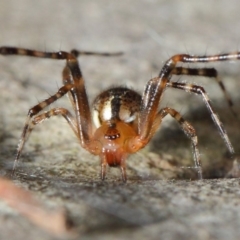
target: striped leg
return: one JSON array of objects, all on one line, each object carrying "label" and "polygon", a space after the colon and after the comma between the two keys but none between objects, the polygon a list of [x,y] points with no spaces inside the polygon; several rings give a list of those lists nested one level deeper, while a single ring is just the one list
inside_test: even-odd
[{"label": "striped leg", "polygon": [[[72,84],[73,84],[73,82],[70,70],[69,69],[67,66],[65,66],[62,72],[62,79],[63,85]],[[70,101],[72,105],[74,110],[76,111],[76,103],[74,99],[74,92],[70,90],[68,93],[68,96]]]},{"label": "striped leg", "polygon": [[144,142],[146,144],[150,139],[153,134],[152,133],[152,129],[156,116],[158,112],[159,103],[161,99],[161,97],[167,85],[168,79],[166,78],[160,79],[162,78],[157,77],[148,81],[148,82],[143,93],[139,116],[138,129],[139,140],[140,142]]},{"label": "striped leg", "polygon": [[[105,52],[99,52],[85,51],[81,51],[74,49],[72,51],[71,49],[71,54],[75,56],[76,58],[83,55],[92,56],[99,56],[108,57],[115,56],[119,56],[123,54],[122,52],[109,53]],[[64,85],[71,83],[72,85],[73,81],[72,76],[71,77],[71,72],[68,66],[66,65],[63,70],[62,75],[62,80]],[[76,103],[74,99],[74,92],[70,90],[69,94],[68,92],[69,98],[70,100],[74,109],[75,109],[76,105]]]},{"label": "striped leg", "polygon": [[36,116],[30,117],[31,116],[28,117],[18,146],[17,153],[14,163],[12,174],[14,174],[18,161],[24,146],[30,134],[36,125],[37,125],[50,118],[50,117],[60,115],[64,117],[68,123],[75,134],[77,137],[78,135],[77,126],[75,121],[72,115],[67,109],[63,108],[54,108],[52,109]]},{"label": "striped leg", "polygon": [[60,115],[65,118],[67,122],[70,126],[76,136],[78,136],[77,124],[73,116],[70,111],[64,108],[54,108],[50,110],[36,116],[31,120],[32,128],[53,116],[57,116]]},{"label": "striped leg", "polygon": [[87,148],[92,135],[92,121],[90,108],[84,84],[84,82],[80,68],[76,57],[80,55],[88,55],[111,56],[117,56],[121,54],[120,52],[116,53],[102,53],[72,50],[71,53],[66,52],[62,51],[56,52],[46,52],[20,48],[10,47],[0,47],[0,55],[18,55],[35,57],[42,58],[46,58],[62,60],[66,60],[66,68],[68,72],[69,78],[65,84],[65,85],[70,83],[74,84],[74,88],[70,90],[72,96],[70,98],[74,106],[78,127],[79,125],[78,133],[79,133],[78,137],[82,146]]},{"label": "striped leg", "polygon": [[[65,53],[61,51],[57,52],[47,52],[32,50],[23,48],[11,47],[6,46],[2,46],[1,48],[0,46],[0,54],[3,55],[19,55],[35,57],[43,58],[60,59],[67,59],[63,57],[65,56],[60,56],[59,53]],[[107,57],[114,56],[119,56],[123,54],[123,52],[115,52],[111,53],[105,52],[83,51],[82,51],[74,49],[69,52],[71,53],[66,53],[72,55],[76,58],[83,55],[90,56],[103,56]]]},{"label": "striped leg", "polygon": [[199,63],[218,62],[222,61],[239,60],[240,58],[240,52],[233,52],[235,53],[230,53],[213,55],[193,56],[195,55],[181,54],[175,55],[172,57],[167,61],[166,62],[159,75],[161,75],[165,72],[170,70],[170,72],[174,69],[179,62],[186,63]]},{"label": "striped leg", "polygon": [[219,130],[220,134],[224,141],[228,149],[231,154],[234,154],[234,149],[229,139],[226,131],[223,125],[217,115],[214,111],[209,99],[203,87],[197,85],[184,83],[174,82],[168,82],[166,87],[170,87],[179,89],[183,90],[187,92],[192,92],[202,96],[203,100],[207,107],[207,108],[209,111],[214,122]]},{"label": "striped leg", "polygon": [[[60,88],[58,92],[53,96],[30,109],[28,115],[27,119],[22,135],[19,145],[17,154],[14,165],[16,165],[25,142],[28,136],[32,130],[32,126],[34,123],[33,117],[35,116],[47,106],[49,105],[65,94],[68,93],[73,106],[75,111],[76,123],[70,115],[64,115],[64,112],[58,113],[63,115],[68,120],[70,125],[80,141],[81,145],[92,153],[96,155],[98,151],[96,150],[98,145],[95,141],[91,141],[92,139],[93,130],[91,113],[87,95],[86,90],[84,85],[84,81],[77,58],[80,55],[87,55],[110,56],[117,56],[123,54],[119,52],[117,53],[102,53],[73,50],[70,53],[62,51],[56,52],[46,52],[20,48],[10,47],[0,47],[0,55],[17,55],[34,57],[41,58],[45,58],[61,60],[66,60],[66,65],[63,71],[63,82],[64,86]],[[48,116],[43,114],[44,115],[38,115],[35,120],[37,122],[43,121]],[[54,113],[57,115],[57,112]]]},{"label": "striped leg", "polygon": [[228,103],[230,109],[235,117],[237,116],[237,115],[233,108],[232,109],[233,104],[232,100],[225,87],[223,83],[219,77],[218,74],[217,70],[214,68],[196,68],[180,67],[176,67],[172,70],[172,74],[177,75],[183,75],[196,76],[200,76],[212,78],[217,82],[224,95],[224,96]]},{"label": "striped leg", "polygon": [[175,55],[168,60],[163,67],[160,72],[159,75],[160,78],[166,77],[170,80],[172,74],[181,75],[194,75],[203,76],[214,77],[218,83],[220,87],[224,93],[225,97],[227,100],[230,108],[234,115],[236,115],[232,108],[232,102],[230,97],[227,93],[223,84],[217,75],[217,71],[215,69],[211,68],[200,68],[198,71],[197,68],[190,69],[192,68],[185,68],[177,67],[177,64],[181,62],[184,63],[199,63],[218,62],[222,61],[239,60],[240,58],[240,52],[234,52],[232,53],[221,54],[213,55],[208,55],[197,56],[185,54],[181,54]]},{"label": "striped leg", "polygon": [[[45,108],[66,94],[70,89],[74,87],[74,85],[69,84],[60,88],[57,93],[45,100],[31,108],[28,113],[27,117],[20,140],[18,147],[16,156],[14,161],[13,172],[14,173],[16,165],[18,161],[23,148],[25,143],[28,138],[28,137],[32,130],[32,126],[34,125],[34,120],[31,120],[36,116],[36,119],[38,119],[38,115],[37,117],[36,115],[40,112]],[[65,113],[67,114],[63,115],[68,121],[75,133],[77,132],[77,126],[75,122],[70,115],[71,114]],[[36,122],[40,123],[43,119],[41,121],[39,120]],[[76,125],[75,126],[75,127],[72,126]]]},{"label": "striped leg", "polygon": [[63,88],[69,85],[74,85],[68,91],[71,89],[72,96],[76,104],[75,108],[75,112],[77,121],[78,129],[78,137],[82,146],[86,148],[89,142],[92,135],[92,124],[90,108],[84,84],[84,82],[78,61],[74,55],[70,53],[62,51],[56,52],[45,52],[26,49],[17,48],[9,47],[0,47],[0,54],[5,55],[22,55],[34,57],[55,59],[62,60],[66,60],[66,65],[69,70],[71,74],[71,80],[72,78],[71,84],[66,84]]},{"label": "striped leg", "polygon": [[194,161],[195,167],[197,171],[199,179],[202,179],[202,169],[201,165],[200,156],[198,148],[198,140],[195,129],[193,127],[190,123],[183,119],[183,118],[180,114],[180,113],[173,109],[168,107],[167,107],[160,110],[156,117],[156,121],[154,125],[156,126],[158,125],[159,126],[163,118],[169,114],[179,123],[182,129],[188,138],[190,138],[192,145],[193,149]]},{"label": "striped leg", "polygon": [[71,54],[72,54],[77,58],[79,56],[86,55],[90,56],[88,55],[93,56],[103,56],[107,57],[114,56],[119,56],[123,54],[123,52],[116,52],[112,53],[104,52],[99,52],[85,51],[81,51],[74,49],[72,51],[71,49]]},{"label": "striped leg", "polygon": [[[234,149],[222,124],[217,116],[214,112],[205,91],[202,87],[196,85],[192,85],[181,83],[176,83],[178,82],[171,83],[170,80],[173,73],[179,71],[184,71],[185,68],[182,69],[177,67],[177,64],[181,62],[184,63],[202,63],[223,61],[238,60],[240,59],[240,52],[233,52],[235,53],[220,54],[216,55],[202,56],[196,56],[185,54],[179,54],[172,57],[165,63],[159,74],[159,81],[161,82],[162,79],[168,79],[166,86],[181,89],[192,92],[202,95],[204,101],[211,115],[213,120],[217,126],[220,132],[220,134],[224,140],[227,147],[231,154],[234,154]],[[219,82],[220,87],[224,90],[225,89],[221,82]],[[231,101],[229,97],[229,105],[231,105]],[[205,71],[211,71],[210,69]],[[226,97],[226,92],[225,95]]]}]

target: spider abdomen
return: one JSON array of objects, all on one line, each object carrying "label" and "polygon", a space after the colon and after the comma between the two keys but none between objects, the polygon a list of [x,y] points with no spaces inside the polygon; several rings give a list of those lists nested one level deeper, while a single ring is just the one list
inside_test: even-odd
[{"label": "spider abdomen", "polygon": [[93,122],[97,128],[102,125],[103,122],[109,121],[115,119],[122,121],[126,123],[135,123],[137,119],[140,108],[141,100],[141,96],[136,92],[130,89],[123,87],[112,88],[107,90],[103,92],[94,100],[93,105]]}]

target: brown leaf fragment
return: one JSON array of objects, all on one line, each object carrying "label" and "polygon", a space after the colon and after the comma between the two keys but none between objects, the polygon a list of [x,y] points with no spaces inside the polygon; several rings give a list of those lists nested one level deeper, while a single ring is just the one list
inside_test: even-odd
[{"label": "brown leaf fragment", "polygon": [[66,212],[62,209],[54,210],[49,210],[44,207],[33,195],[33,194],[17,186],[9,180],[0,177],[0,199],[4,201],[12,208],[17,211],[24,216],[30,221],[39,227],[48,232],[54,235],[61,236],[70,234],[69,227],[69,223],[66,216]]}]

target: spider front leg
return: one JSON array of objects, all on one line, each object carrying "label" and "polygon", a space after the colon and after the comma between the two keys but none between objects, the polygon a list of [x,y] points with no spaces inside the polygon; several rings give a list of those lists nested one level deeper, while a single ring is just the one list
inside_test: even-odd
[{"label": "spider front leg", "polygon": [[[234,150],[233,147],[223,126],[219,119],[213,110],[208,97],[205,91],[202,87],[195,85],[188,84],[182,83],[174,83],[170,82],[173,73],[178,71],[173,69],[179,69],[176,65],[180,62],[187,63],[197,63],[216,62],[220,61],[239,60],[240,58],[240,52],[236,52],[234,53],[220,54],[216,55],[202,56],[196,56],[185,54],[179,54],[172,57],[165,63],[159,74],[159,79],[167,78],[169,82],[165,85],[168,87],[172,87],[185,90],[186,91],[193,92],[202,95],[204,101],[211,115],[214,122],[219,130],[220,134],[224,141],[227,147],[231,154],[234,154]],[[220,81],[220,86],[222,85]],[[223,90],[225,90],[223,85]],[[207,71],[209,70],[204,69]],[[231,105],[231,101],[230,104],[228,105]]]},{"label": "spider front leg", "polygon": [[69,53],[64,51],[54,52],[47,52],[39,51],[28,49],[12,47],[0,47],[0,55],[17,55],[28,56],[32,57],[53,59],[62,60],[66,60],[66,65],[67,73],[69,76],[68,80],[64,83],[65,86],[73,84],[73,88],[68,90],[72,93],[70,98],[74,106],[76,116],[76,120],[78,128],[78,137],[82,146],[83,147],[90,151],[92,147],[93,143],[91,143],[92,133],[93,128],[90,108],[86,91],[82,74],[80,68],[79,64],[76,57],[79,55],[89,55],[110,56],[114,56],[121,55],[121,52],[113,53],[107,53],[87,52],[83,51],[73,50]]},{"label": "spider front leg", "polygon": [[40,115],[36,115],[40,112],[45,108],[67,93],[70,89],[74,87],[71,83],[60,88],[57,93],[47,99],[36,105],[32,108],[29,110],[27,118],[20,140],[17,150],[17,153],[15,158],[12,172],[14,173],[15,169],[24,146],[29,136],[35,125],[39,124],[40,123],[44,120],[52,116],[61,114],[66,119],[76,135],[78,134],[77,127],[76,123],[72,116],[68,111],[68,110],[60,108],[53,109],[47,112]]},{"label": "spider front leg", "polygon": [[213,55],[207,55],[197,56],[186,54],[179,54],[175,55],[168,60],[165,64],[161,70],[159,74],[159,77],[166,77],[170,80],[172,74],[181,75],[192,75],[199,76],[214,77],[218,83],[226,98],[228,102],[230,108],[233,114],[236,116],[235,112],[232,108],[233,103],[230,97],[226,91],[224,86],[220,79],[219,78],[216,70],[212,68],[199,68],[201,69],[194,68],[192,69],[188,67],[186,68],[177,67],[177,64],[181,62],[184,63],[191,63],[189,64],[197,63],[201,63],[218,62],[222,61],[239,60],[240,58],[240,52],[232,52],[234,53],[229,53]]}]

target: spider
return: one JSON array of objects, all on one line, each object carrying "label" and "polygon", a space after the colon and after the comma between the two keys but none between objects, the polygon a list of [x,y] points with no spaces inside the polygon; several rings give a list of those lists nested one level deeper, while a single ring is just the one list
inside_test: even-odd
[{"label": "spider", "polygon": [[[204,63],[240,59],[240,52],[205,56],[197,56],[185,54],[179,54],[173,56],[165,62],[158,76],[153,78],[148,81],[142,96],[133,90],[125,87],[117,87],[111,88],[99,94],[95,99],[93,103],[93,110],[91,111],[84,83],[84,81],[77,58],[80,55],[92,55],[115,56],[123,53],[106,53],[88,52],[73,50],[70,52],[61,51],[55,52],[48,52],[12,47],[0,47],[0,55],[22,55],[40,58],[47,58],[61,60],[65,60],[66,64],[63,70],[62,75],[63,86],[53,95],[33,107],[29,110],[24,128],[21,136],[16,155],[13,168],[14,172],[25,143],[34,127],[50,117],[60,115],[64,117],[79,140],[81,146],[91,153],[100,157],[101,163],[101,179],[105,180],[107,165],[111,167],[120,167],[122,179],[125,183],[127,179],[126,170],[126,159],[128,155],[136,152],[148,144],[148,143],[159,128],[161,123],[165,116],[169,115],[177,121],[186,135],[191,141],[193,149],[194,168],[196,169],[199,179],[203,178],[200,156],[198,148],[198,139],[195,130],[191,124],[183,118],[179,112],[172,108],[166,107],[159,109],[159,105],[164,91],[168,88],[174,88],[201,95],[204,102],[230,153],[234,155],[234,149],[223,125],[213,109],[209,99],[203,87],[193,84],[171,81],[172,75],[180,75],[203,76],[215,79],[221,88],[231,108],[232,102],[223,84],[218,77],[217,71],[213,68],[205,67],[201,68],[179,67],[178,63]],[[66,94],[68,94],[74,110],[74,115],[68,110],[64,108],[53,108],[47,111],[42,112],[45,108]]]}]

